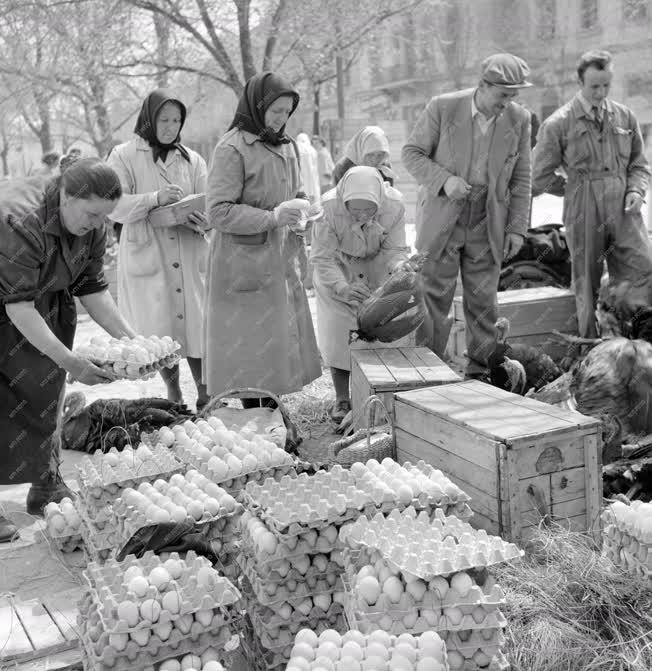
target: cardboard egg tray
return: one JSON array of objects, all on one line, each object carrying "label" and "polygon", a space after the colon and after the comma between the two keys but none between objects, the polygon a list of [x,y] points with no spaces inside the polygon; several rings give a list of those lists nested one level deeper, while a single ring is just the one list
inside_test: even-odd
[{"label": "cardboard egg tray", "polygon": [[[60,511],[54,513],[45,513],[45,528],[41,529],[46,541],[63,553],[70,553],[82,548],[84,544],[81,531],[82,531],[83,522],[80,516],[80,525],[76,527],[71,527],[68,523],[62,532],[57,532],[51,529],[50,521],[56,515],[61,515]],[[72,503],[79,515],[79,503],[77,499]]]},{"label": "cardboard egg tray", "polygon": [[134,465],[124,462],[122,454],[113,447],[107,452],[117,455],[120,460],[116,468],[106,465],[103,461],[104,455],[98,450],[91,456],[86,456],[77,467],[77,479],[83,496],[99,499],[98,505],[112,504],[122,490],[129,487],[135,488],[143,482],[152,482],[160,478],[165,478],[177,473],[184,473],[185,465],[178,461],[174,454],[167,448],[159,444],[148,449],[152,452],[152,457],[137,464],[134,471]]},{"label": "cardboard egg tray", "polygon": [[[293,550],[289,550],[288,544],[279,543],[276,550],[273,554],[257,549],[247,534],[243,531],[240,544],[242,552],[256,561],[258,573],[263,577],[275,571],[288,560],[291,564],[296,558],[304,556],[313,557],[317,555],[324,555],[330,561],[342,564],[342,553],[345,546],[341,543],[330,544],[326,542],[320,543],[321,538],[312,548],[306,541],[301,541],[292,545]],[[291,538],[296,540],[296,536]]]},{"label": "cardboard egg tray", "polygon": [[[441,655],[439,661],[442,667],[447,670],[449,669],[447,655],[447,651],[443,640],[438,642],[441,646]],[[417,644],[414,649],[415,653],[415,657],[414,666],[423,659],[423,656],[420,649]],[[398,642],[397,637],[391,637],[391,644],[387,648],[390,657],[394,650],[394,649]],[[365,640],[363,642],[359,642],[362,648],[366,648],[372,641],[369,640],[369,634],[363,636]],[[298,658],[291,655],[288,664],[296,659],[298,664]],[[317,648],[313,646],[313,650],[316,652]],[[415,636],[418,642],[419,636]]]},{"label": "cardboard egg tray", "polygon": [[[451,517],[437,518],[431,523],[423,513],[416,516],[414,509],[402,512],[394,511],[387,517],[378,514],[372,519],[361,518],[344,530],[340,536],[352,550],[362,550],[357,560],[359,566],[368,563],[370,549],[379,552],[390,567],[426,580],[439,575],[445,575],[473,568],[484,567],[521,558],[524,552],[515,545],[495,536],[490,536],[483,530],[475,530],[469,525]],[[350,555],[352,562],[356,563],[356,558]],[[443,515],[438,510],[436,515]]]},{"label": "cardboard egg tray", "polygon": [[108,360],[95,357],[86,357],[93,363],[97,365],[101,368],[113,374],[117,379],[152,379],[161,368],[170,368],[177,364],[180,360],[179,354],[171,354],[149,363],[131,361],[113,360]]},{"label": "cardboard egg tray", "polygon": [[[195,521],[188,514],[187,521],[194,521],[196,533],[201,533],[209,540],[225,538],[229,540],[235,540],[237,534],[238,520],[243,511],[241,504],[237,504],[236,509],[228,513],[222,512],[212,516],[205,510],[202,519]],[[139,529],[153,524],[141,510],[125,503],[123,499],[119,497],[113,506],[112,519],[112,525],[116,528],[121,540],[125,542],[132,538]]]},{"label": "cardboard egg tray", "polygon": [[605,543],[614,547],[625,548],[641,562],[644,564],[648,563],[652,570],[652,544],[645,543],[637,537],[632,535],[626,531],[619,530],[614,524],[608,524],[603,531],[603,538]]},{"label": "cardboard egg tray", "polygon": [[155,634],[150,635],[147,644],[143,647],[129,637],[123,650],[118,650],[111,645],[112,637],[101,629],[101,623],[96,609],[98,604],[93,604],[89,610],[81,611],[77,621],[80,629],[80,641],[85,668],[95,671],[132,671],[152,665],[170,658],[184,655],[190,653],[199,654],[209,648],[222,648],[228,646],[233,640],[235,633],[228,625],[219,625],[206,628],[194,620],[185,633],[174,627],[165,641]]},{"label": "cardboard egg tray", "polygon": [[461,658],[455,657],[458,651],[448,649],[448,659],[450,671],[510,671],[511,667],[503,652],[499,652],[491,658],[488,665],[480,666],[470,657],[466,659],[462,653]]},{"label": "cardboard egg tray", "polygon": [[612,526],[612,534],[617,532],[633,538],[641,544],[652,549],[652,527],[649,522],[652,518],[652,501],[647,503],[635,500],[631,502],[629,506],[621,502],[614,502],[605,509],[602,515],[603,527]]},{"label": "cardboard egg tray", "polygon": [[636,555],[631,554],[626,548],[610,545],[605,543],[603,547],[603,553],[617,566],[640,578],[644,581],[648,581],[648,586],[652,589],[652,570],[649,559],[647,564],[643,564]]},{"label": "cardboard egg tray", "polygon": [[179,446],[175,442],[174,451],[180,460],[189,465],[234,496],[239,493],[250,483],[261,483],[269,479],[279,479],[285,476],[296,477],[296,471],[293,462],[283,465],[258,468],[248,472],[244,472],[234,478],[218,479],[208,467],[207,462],[199,458],[188,450]]},{"label": "cardboard egg tray", "polygon": [[[83,575],[90,589],[96,593],[98,598],[98,613],[103,622],[104,630],[109,633],[125,633],[151,627],[151,623],[145,623],[132,627],[118,617],[117,608],[121,601],[133,601],[137,604],[147,599],[156,599],[160,592],[150,584],[145,595],[139,598],[131,594],[123,583],[124,572],[131,566],[139,566],[147,576],[155,567],[163,566],[159,557],[148,551],[140,560],[131,555],[126,558],[124,562],[109,560],[102,566],[90,563]],[[233,610],[238,608],[242,596],[235,586],[226,578],[218,576],[214,587],[199,584],[196,573],[203,567],[211,567],[211,563],[191,551],[186,554],[186,560],[180,559],[177,553],[171,553],[171,558],[179,561],[184,571],[179,579],[171,581],[169,590],[173,589],[177,590],[181,598],[179,613],[173,615],[163,610],[158,622],[173,621],[183,615],[192,614],[201,610],[213,610],[215,615],[226,612],[229,618],[233,616]]]}]

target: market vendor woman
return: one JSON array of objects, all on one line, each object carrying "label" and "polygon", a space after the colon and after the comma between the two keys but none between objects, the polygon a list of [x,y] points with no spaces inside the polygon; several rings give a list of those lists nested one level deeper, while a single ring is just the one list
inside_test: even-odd
[{"label": "market vendor woman", "polygon": [[[46,504],[70,495],[59,473],[59,441],[57,433],[57,418],[62,408],[66,371],[76,380],[89,385],[108,382],[112,376],[71,351],[76,327],[76,309],[73,296],[77,296],[90,316],[113,337],[132,336],[136,334],[120,315],[103,276],[107,216],[111,213],[122,193],[118,175],[98,158],[85,158],[77,161],[43,189],[43,182],[26,179],[6,181],[0,189],[0,379],[0,485],[32,483],[27,498],[27,513],[41,515]],[[6,518],[0,517],[0,541],[11,540],[17,528]]]}]

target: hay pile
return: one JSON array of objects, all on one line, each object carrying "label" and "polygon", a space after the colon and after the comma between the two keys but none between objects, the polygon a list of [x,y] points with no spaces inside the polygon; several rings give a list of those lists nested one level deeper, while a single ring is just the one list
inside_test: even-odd
[{"label": "hay pile", "polygon": [[650,671],[652,667],[652,593],[641,580],[623,572],[593,549],[591,540],[582,534],[569,532],[560,527],[539,531],[531,549],[521,561],[497,570],[497,579],[504,589],[509,606],[505,613],[510,624],[507,632],[509,657],[514,671]]}]

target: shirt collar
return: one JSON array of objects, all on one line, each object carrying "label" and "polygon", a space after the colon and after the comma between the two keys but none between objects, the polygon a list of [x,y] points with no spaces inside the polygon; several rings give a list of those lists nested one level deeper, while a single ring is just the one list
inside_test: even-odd
[{"label": "shirt collar", "polygon": [[[577,95],[577,98],[581,105],[583,110],[587,116],[593,118],[594,115],[593,110],[594,105],[584,97],[580,90]],[[607,108],[607,104],[606,99],[603,99],[599,107],[599,112],[604,112]]]},{"label": "shirt collar", "polygon": [[477,90],[477,88],[471,98],[471,115],[472,121],[478,113],[481,117],[481,119],[487,123],[494,120],[495,116],[490,117],[486,117],[477,107],[475,103],[475,97]]}]

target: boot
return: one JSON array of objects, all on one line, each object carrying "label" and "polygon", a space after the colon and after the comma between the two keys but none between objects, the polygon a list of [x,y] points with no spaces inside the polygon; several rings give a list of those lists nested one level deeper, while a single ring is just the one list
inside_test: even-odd
[{"label": "boot", "polygon": [[18,532],[18,528],[8,519],[1,515],[0,516],[0,543],[9,542],[18,538],[19,536]]},{"label": "boot", "polygon": [[74,494],[66,485],[58,470],[56,472],[48,474],[48,476],[41,481],[32,484],[27,496],[27,512],[32,515],[42,515],[46,505],[51,502],[60,502],[64,497],[74,498]]}]

